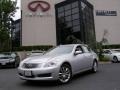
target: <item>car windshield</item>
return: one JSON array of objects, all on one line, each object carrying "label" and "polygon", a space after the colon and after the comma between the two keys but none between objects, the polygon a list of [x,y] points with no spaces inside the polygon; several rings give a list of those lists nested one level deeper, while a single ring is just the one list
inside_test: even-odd
[{"label": "car windshield", "polygon": [[11,55],[7,53],[7,55],[5,52],[4,54],[0,54],[0,59],[6,59],[11,58]]},{"label": "car windshield", "polygon": [[112,53],[120,53],[119,51],[111,50]]},{"label": "car windshield", "polygon": [[45,53],[45,55],[55,55],[68,54],[72,52],[74,46],[70,45],[72,46],[66,46],[68,45],[64,46],[66,45],[63,45],[59,46]]}]

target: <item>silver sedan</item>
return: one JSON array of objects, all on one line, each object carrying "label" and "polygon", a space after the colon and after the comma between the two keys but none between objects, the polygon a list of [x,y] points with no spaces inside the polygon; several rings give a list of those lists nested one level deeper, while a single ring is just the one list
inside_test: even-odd
[{"label": "silver sedan", "polygon": [[69,82],[74,75],[87,70],[91,70],[93,72],[97,72],[98,68],[98,58],[96,54],[87,46],[82,44],[72,44],[68,45],[62,45],[58,46],[55,48],[49,51],[42,56],[31,57],[27,58],[21,62],[18,68],[18,72],[21,79],[29,81],[34,80],[57,80],[61,83],[65,83]]}]

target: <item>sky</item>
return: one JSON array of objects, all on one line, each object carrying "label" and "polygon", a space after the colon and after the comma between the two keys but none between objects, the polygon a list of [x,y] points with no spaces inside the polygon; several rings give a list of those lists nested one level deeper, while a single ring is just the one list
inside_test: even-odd
[{"label": "sky", "polygon": [[[19,8],[15,14],[15,17],[12,19],[16,20],[20,18],[21,18],[21,8],[20,10],[21,6],[20,8],[21,0],[17,0],[17,7],[19,7]],[[16,0],[12,0],[10,1],[14,1]]]}]

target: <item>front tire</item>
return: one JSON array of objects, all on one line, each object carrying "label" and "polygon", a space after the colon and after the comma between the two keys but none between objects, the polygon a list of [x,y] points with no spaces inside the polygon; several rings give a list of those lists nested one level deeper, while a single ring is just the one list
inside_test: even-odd
[{"label": "front tire", "polygon": [[19,65],[20,61],[19,57],[16,57],[14,63],[12,65],[13,68],[17,68]]},{"label": "front tire", "polygon": [[115,55],[113,58],[113,61],[111,62],[116,63],[118,62],[118,59]]},{"label": "front tire", "polygon": [[72,74],[70,66],[66,64],[63,64],[60,69],[59,74],[59,79],[58,79],[60,83],[65,84],[63,83],[67,83],[71,80]]},{"label": "front tire", "polygon": [[92,72],[95,73],[98,71],[98,65],[97,61],[94,61],[92,67]]}]

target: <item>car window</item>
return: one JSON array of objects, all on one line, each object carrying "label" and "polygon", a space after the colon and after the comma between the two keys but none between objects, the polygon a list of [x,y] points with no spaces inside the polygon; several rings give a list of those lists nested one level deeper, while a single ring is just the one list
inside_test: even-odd
[{"label": "car window", "polygon": [[59,46],[45,53],[45,55],[55,55],[68,54],[72,52],[74,47],[75,46],[68,46],[70,45],[66,46],[68,45],[64,46],[66,45],[62,45],[60,46]]},{"label": "car window", "polygon": [[105,50],[104,52],[105,54],[109,54],[112,53],[108,50]]},{"label": "car window", "polygon": [[86,52],[87,53],[91,51],[91,50],[87,48],[89,47],[83,46],[82,46],[84,50],[84,52]]},{"label": "car window", "polygon": [[75,50],[76,51],[82,51],[83,53],[83,50],[81,46],[77,46]]}]

